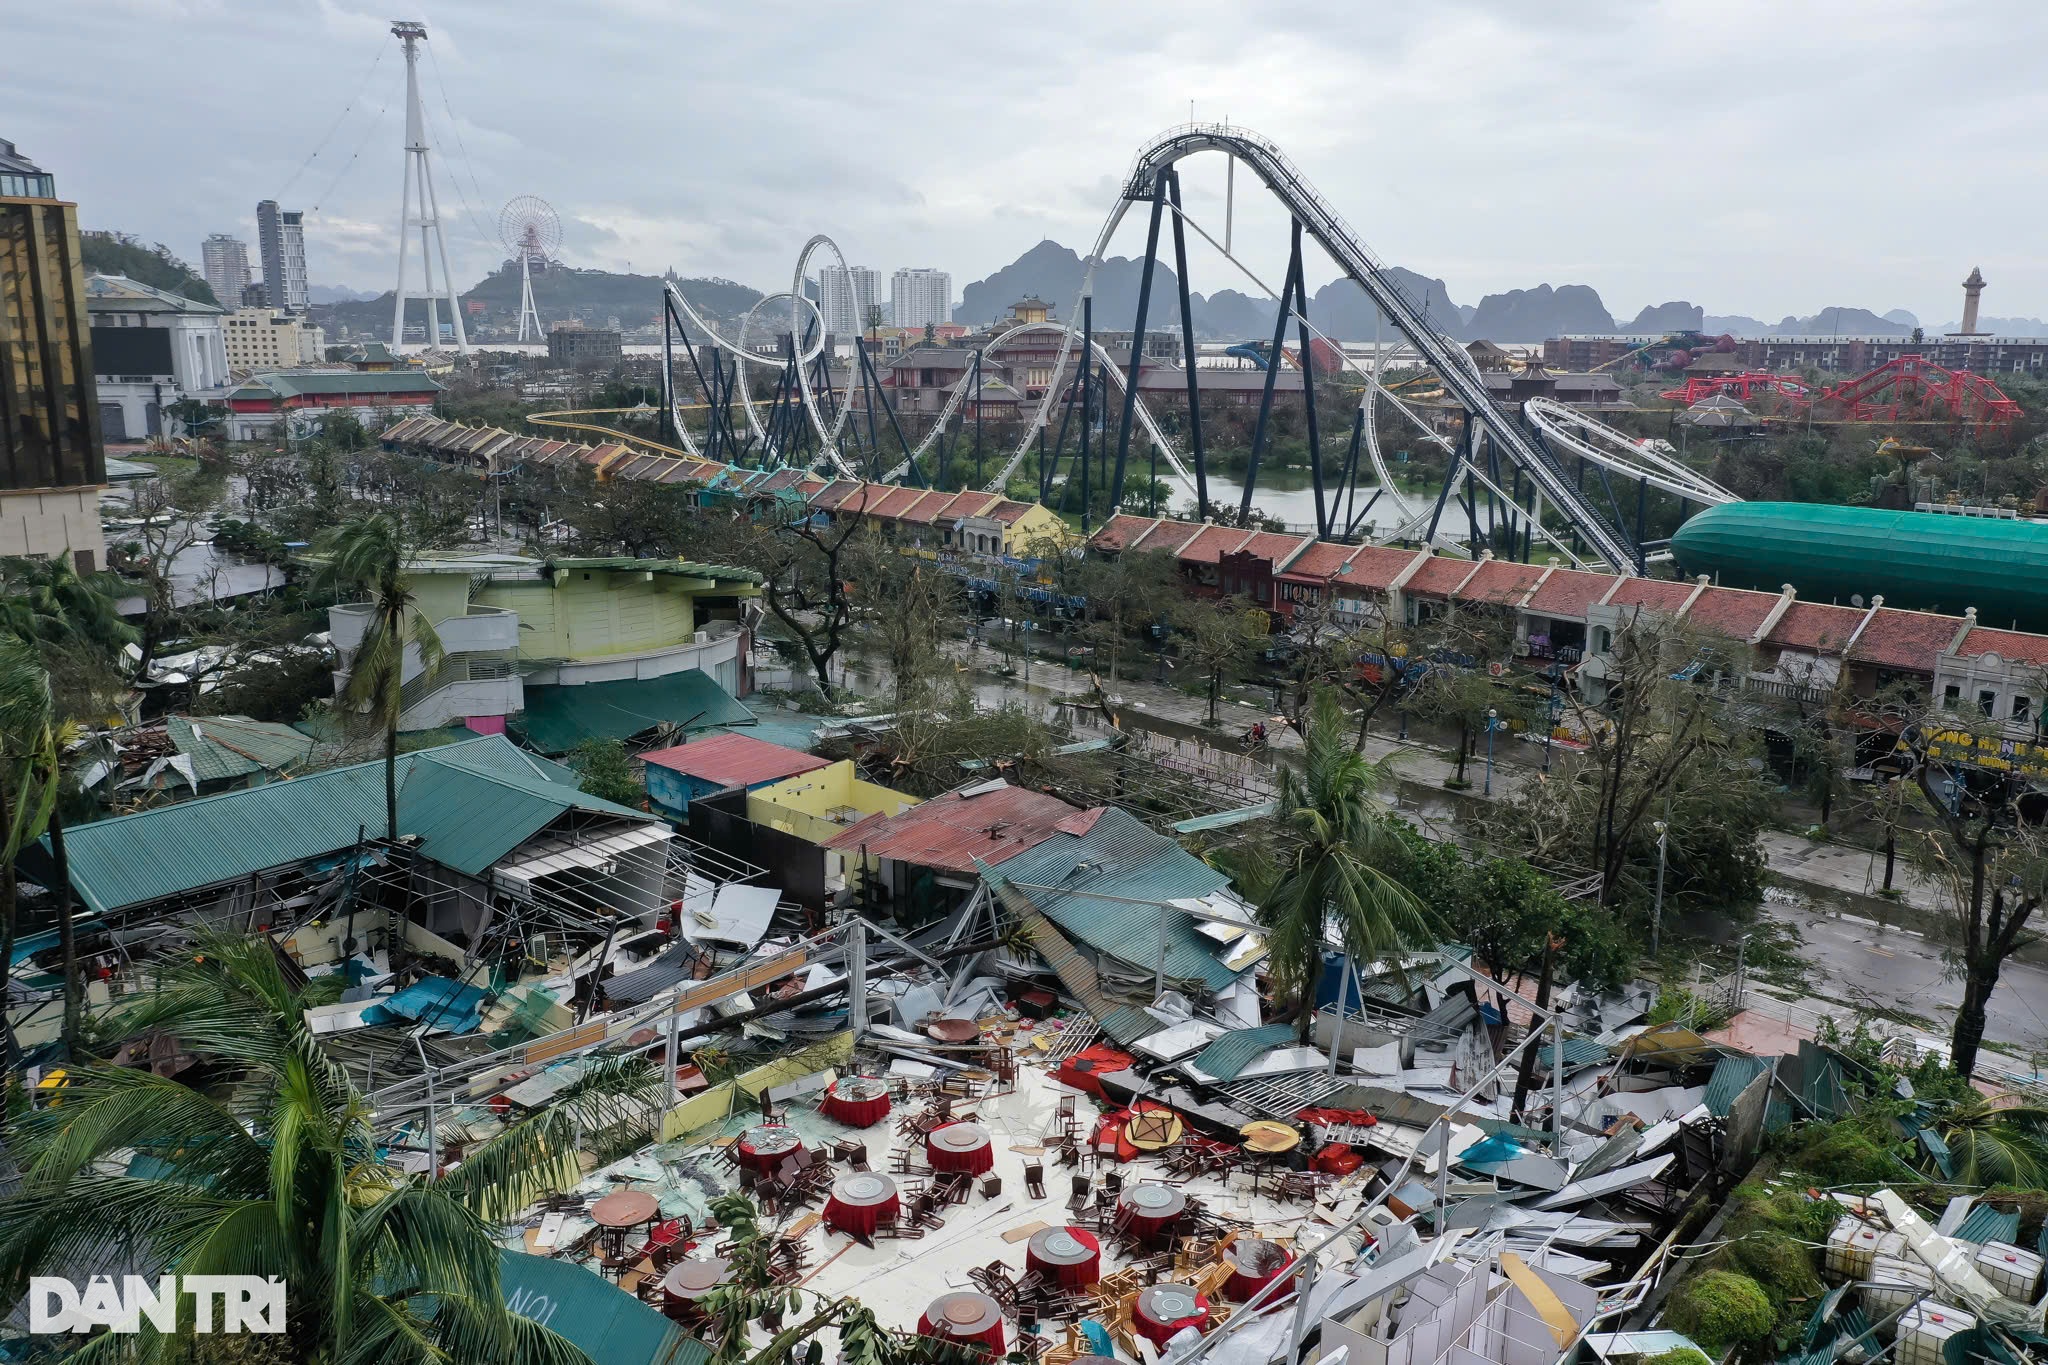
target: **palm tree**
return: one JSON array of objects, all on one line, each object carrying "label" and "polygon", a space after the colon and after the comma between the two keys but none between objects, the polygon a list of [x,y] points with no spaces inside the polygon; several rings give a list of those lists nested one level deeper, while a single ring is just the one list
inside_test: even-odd
[{"label": "palm tree", "polygon": [[[35,647],[17,638],[0,634],[0,1001],[4,999],[18,923],[18,880],[15,862],[22,849],[42,836],[53,814],[57,795],[51,724],[52,704],[49,676]],[[0,1021],[0,1030],[7,1030],[7,1047],[0,1049],[0,1063],[11,1048],[11,1026]],[[67,1010],[70,1004],[68,993],[73,974],[67,974]],[[68,895],[62,895],[63,909],[68,912]],[[68,929],[67,912],[59,917]]]},{"label": "palm tree", "polygon": [[1337,693],[1325,687],[1314,693],[1306,720],[1302,771],[1282,766],[1275,805],[1275,838],[1255,845],[1237,869],[1268,938],[1270,978],[1277,994],[1294,1002],[1298,1035],[1305,1045],[1310,1039],[1330,927],[1347,953],[1363,963],[1436,942],[1430,916],[1413,894],[1386,870],[1402,861],[1403,847],[1375,797],[1384,770],[1352,750]]},{"label": "palm tree", "polygon": [[[304,997],[287,981],[267,940],[207,938],[160,970],[157,993],[117,1020],[125,1037],[165,1031],[198,1056],[214,1080],[204,1091],[144,1070],[91,1064],[71,1070],[61,1103],[25,1117],[9,1143],[24,1172],[18,1191],[0,1200],[0,1283],[18,1300],[32,1275],[76,1275],[114,1250],[155,1274],[276,1275],[288,1286],[286,1358],[332,1365],[393,1361],[461,1365],[588,1365],[580,1349],[505,1307],[490,1224],[579,1178],[576,1135],[631,1120],[647,1133],[665,1093],[658,1069],[630,1056],[601,1057],[546,1110],[478,1146],[444,1178],[408,1175],[385,1163],[371,1101],[323,1051],[303,1020]],[[110,1339],[145,1363],[192,1358],[192,1337],[145,1335]],[[154,1175],[119,1174],[136,1155],[151,1157]]]},{"label": "palm tree", "polygon": [[405,566],[410,556],[399,523],[387,513],[371,513],[339,525],[322,535],[316,547],[321,559],[315,585],[338,594],[361,591],[369,595],[370,621],[350,663],[350,674],[339,699],[346,707],[369,716],[384,732],[387,839],[398,839],[396,772],[397,738],[404,705],[403,690],[407,650],[415,651],[424,675],[430,675],[443,663],[444,649],[432,622],[415,607]]},{"label": "palm tree", "polygon": [[1934,1113],[1927,1123],[1946,1144],[1948,1161],[1930,1160],[1940,1178],[1969,1186],[2001,1185],[2039,1188],[2048,1181],[2048,1108],[2023,1105],[2001,1107],[1973,1093]]},{"label": "palm tree", "polygon": [[[4,665],[18,684],[40,693],[41,700],[26,709],[11,708],[5,745],[33,767],[35,790],[48,798],[47,815],[13,851],[46,832],[50,841],[55,874],[56,915],[64,983],[63,1040],[75,1049],[80,1026],[81,996],[61,802],[63,733],[74,718],[100,720],[116,709],[111,695],[126,686],[121,677],[120,650],[138,637],[120,616],[113,593],[118,581],[103,573],[81,578],[67,556],[46,559],[0,558],[0,639],[10,635],[29,648],[25,657],[11,654]],[[11,877],[5,901],[7,947],[11,951],[16,912]],[[53,683],[51,663],[64,685]],[[5,982],[5,966],[0,964],[0,984]]]}]

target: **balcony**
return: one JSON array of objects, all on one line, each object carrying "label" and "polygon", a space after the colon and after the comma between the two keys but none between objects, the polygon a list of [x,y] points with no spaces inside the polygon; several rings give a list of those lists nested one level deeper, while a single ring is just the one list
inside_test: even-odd
[{"label": "balcony", "polygon": [[[518,650],[519,624],[515,610],[471,605],[463,616],[453,617],[436,624],[436,632],[447,655]],[[329,629],[335,649],[347,659],[361,644],[372,624],[375,609],[370,603],[351,603],[329,608]],[[408,645],[404,677],[412,679],[420,670],[417,651]]]}]

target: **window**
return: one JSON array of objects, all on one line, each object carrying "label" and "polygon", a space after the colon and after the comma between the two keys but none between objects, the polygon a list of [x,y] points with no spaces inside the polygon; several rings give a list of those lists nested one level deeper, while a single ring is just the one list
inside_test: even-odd
[{"label": "window", "polygon": [[2011,720],[2018,723],[2027,723],[2031,716],[2031,697],[2024,694],[2017,694],[2012,698],[2009,715]]},{"label": "window", "polygon": [[1995,717],[1998,695],[1995,690],[1984,689],[1977,693],[1977,706],[1986,718]]},{"label": "window", "polygon": [[1951,684],[1944,687],[1943,697],[1944,705],[1952,709],[1959,704],[1960,696],[1960,685]]}]

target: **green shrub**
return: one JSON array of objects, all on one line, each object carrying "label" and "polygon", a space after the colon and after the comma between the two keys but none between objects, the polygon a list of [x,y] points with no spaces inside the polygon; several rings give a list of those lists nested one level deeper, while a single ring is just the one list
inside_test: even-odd
[{"label": "green shrub", "polygon": [[1804,1124],[1791,1134],[1784,1165],[1806,1174],[1821,1186],[1877,1184],[1898,1179],[1909,1171],[1883,1140],[1855,1119],[1831,1123]]},{"label": "green shrub", "polygon": [[1781,1232],[1761,1231],[1734,1241],[1728,1249],[1734,1265],[1758,1282],[1776,1305],[1817,1293],[1822,1287],[1807,1249],[1797,1241]]},{"label": "green shrub", "polygon": [[1729,1347],[1763,1340],[1771,1334],[1777,1316],[1766,1290],[1746,1273],[1712,1269],[1691,1278],[1672,1295],[1667,1315],[1672,1327],[1692,1337],[1710,1351],[1724,1351]]},{"label": "green shrub", "polygon": [[1648,1358],[1642,1365],[1713,1365],[1711,1359],[1702,1352],[1688,1347],[1678,1347]]}]

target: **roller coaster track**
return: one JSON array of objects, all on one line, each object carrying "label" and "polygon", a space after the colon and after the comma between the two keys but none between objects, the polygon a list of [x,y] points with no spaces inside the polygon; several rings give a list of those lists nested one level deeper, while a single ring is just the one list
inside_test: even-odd
[{"label": "roller coaster track", "polygon": [[[1366,380],[1363,450],[1396,517],[1380,538],[1446,540],[1438,526],[1448,492],[1461,481],[1518,510],[1523,479],[1532,491],[1527,530],[1576,565],[1603,564],[1625,574],[1644,572],[1642,549],[1579,488],[1560,460],[1567,456],[1624,475],[1693,503],[1732,502],[1732,495],[1677,461],[1559,403],[1531,399],[1517,415],[1496,404],[1467,351],[1442,333],[1399,287],[1353,229],[1273,143],[1239,126],[1190,124],[1160,134],[1138,152],[1088,257],[1070,318],[1080,316],[1112,239],[1132,203],[1151,201],[1165,209],[1160,179],[1187,158],[1211,151],[1244,163],[1347,277],[1359,285],[1468,415],[1469,432],[1461,446],[1435,431],[1370,369],[1346,353],[1342,364]],[[854,478],[857,462],[841,445],[853,407],[851,396],[827,419],[808,370],[823,349],[823,316],[803,293],[805,272],[814,253],[826,249],[844,265],[845,256],[828,236],[812,236],[799,255],[790,291],[765,297],[749,310],[734,339],[722,336],[672,284],[667,295],[707,342],[732,357],[739,376],[736,394],[751,430],[772,459],[777,456],[744,379],[747,364],[794,365],[802,407],[835,474]],[[1419,507],[1401,494],[1382,456],[1373,415],[1383,398],[1452,458],[1443,493],[1431,507]],[[1042,323],[1016,328],[988,342],[983,353],[993,354],[1026,337],[1055,332],[1062,338],[1051,376],[1012,453],[986,487],[999,493],[1031,453],[1068,392],[1081,333],[1068,323]],[[790,334],[810,341],[802,355],[772,359],[747,348],[756,317],[783,302],[790,304]],[[886,476],[898,480],[937,443],[969,394],[957,384],[925,435]],[[1141,401],[1126,393],[1133,415],[1176,479],[1193,488],[1188,465]],[[1171,211],[1271,297],[1281,297],[1174,203]],[[1129,384],[1125,371],[1096,343],[1090,353],[1122,390]],[[692,455],[700,453],[671,391],[669,398],[678,438]],[[1568,523],[1569,541],[1544,524],[1546,504]],[[1325,341],[1331,340],[1290,304],[1286,310],[1303,330]],[[1504,463],[1516,475],[1514,492],[1502,486]],[[816,334],[806,332],[805,308],[818,319]]]}]

